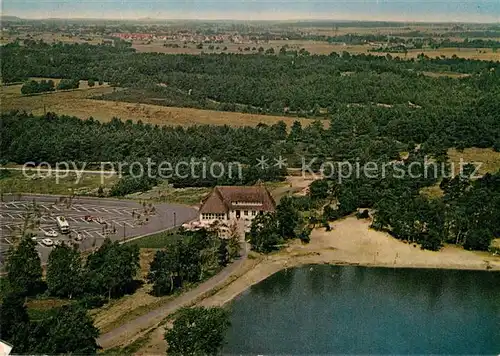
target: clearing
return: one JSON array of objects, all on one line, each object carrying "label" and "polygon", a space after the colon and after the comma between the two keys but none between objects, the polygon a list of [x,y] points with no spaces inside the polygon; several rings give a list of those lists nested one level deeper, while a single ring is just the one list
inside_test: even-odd
[{"label": "clearing", "polygon": [[106,193],[119,178],[116,176],[103,176],[96,174],[83,173],[79,178],[75,173],[68,173],[65,178],[62,173],[58,179],[55,175],[43,172],[38,176],[35,170],[27,170],[27,175],[25,176],[22,171],[12,170],[2,170],[0,173],[0,190],[3,194],[24,193],[41,194],[74,195],[90,195],[94,196],[98,195],[99,186],[103,188]]},{"label": "clearing", "polygon": [[[448,150],[449,161],[452,165],[452,169],[456,175],[460,172],[460,163],[463,162],[463,164],[470,163],[480,164],[478,171],[475,175],[483,175],[487,173],[497,173],[500,169],[500,152],[496,152],[490,148],[467,148],[462,151],[453,148]],[[429,197],[439,197],[443,195],[443,191],[440,189],[439,184],[421,189],[421,193]]]},{"label": "clearing", "polygon": [[115,117],[125,120],[141,121],[145,123],[164,125],[174,125],[187,126],[208,124],[215,125],[228,125],[236,127],[247,126],[255,126],[260,123],[271,125],[283,121],[290,127],[294,121],[299,121],[305,127],[314,121],[304,118],[252,114],[174,107],[169,107],[157,105],[100,100],[92,99],[97,95],[108,94],[121,89],[102,86],[98,87],[49,93],[31,96],[24,96],[20,94],[20,84],[6,87],[2,87],[2,112],[13,110],[24,110],[35,115],[41,115],[47,112],[52,112],[86,119],[90,117],[105,122],[109,121]]}]

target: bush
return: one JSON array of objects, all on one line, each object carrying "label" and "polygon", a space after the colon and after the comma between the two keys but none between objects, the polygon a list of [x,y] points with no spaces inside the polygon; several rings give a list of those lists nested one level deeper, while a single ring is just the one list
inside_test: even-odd
[{"label": "bush", "polygon": [[77,79],[62,79],[57,86],[57,90],[62,90],[75,89],[79,87],[79,80]]},{"label": "bush", "polygon": [[369,217],[369,213],[367,209],[362,210],[364,211],[358,211],[356,214],[357,219],[368,219]]},{"label": "bush", "polygon": [[304,243],[309,243],[310,241],[310,235],[312,230],[309,228],[304,228],[298,235],[299,239]]},{"label": "bush", "polygon": [[157,180],[146,177],[136,178],[126,176],[122,178],[112,186],[110,193],[111,196],[123,196],[137,192],[144,192],[149,190],[157,184]]},{"label": "bush", "polygon": [[84,295],[78,302],[83,308],[88,309],[98,308],[104,305],[107,301],[107,299],[100,295]]},{"label": "bush", "polygon": [[22,94],[32,94],[51,91],[54,91],[54,82],[51,80],[45,81],[47,80],[43,80],[40,82],[38,82],[34,80],[30,80],[32,81],[27,82],[22,86],[21,91]]}]

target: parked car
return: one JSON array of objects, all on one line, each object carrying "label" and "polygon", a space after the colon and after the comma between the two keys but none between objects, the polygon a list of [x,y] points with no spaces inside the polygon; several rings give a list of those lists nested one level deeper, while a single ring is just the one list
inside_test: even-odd
[{"label": "parked car", "polygon": [[54,245],[53,239],[52,241],[50,238],[46,238],[42,240],[42,242],[45,246],[49,247]]},{"label": "parked car", "polygon": [[48,230],[50,231],[45,231],[44,235],[46,236],[44,237],[57,237],[58,235],[58,233],[54,230]]}]

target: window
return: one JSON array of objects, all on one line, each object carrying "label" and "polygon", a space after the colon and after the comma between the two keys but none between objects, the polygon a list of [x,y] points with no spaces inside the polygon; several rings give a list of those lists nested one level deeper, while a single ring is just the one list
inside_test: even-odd
[{"label": "window", "polygon": [[245,210],[244,213],[245,216],[248,216],[248,210]]},{"label": "window", "polygon": [[225,214],[223,213],[202,213],[202,219],[205,220],[224,220],[225,218]]},{"label": "window", "polygon": [[256,212],[257,213],[254,209],[252,212],[252,216],[256,216]]}]

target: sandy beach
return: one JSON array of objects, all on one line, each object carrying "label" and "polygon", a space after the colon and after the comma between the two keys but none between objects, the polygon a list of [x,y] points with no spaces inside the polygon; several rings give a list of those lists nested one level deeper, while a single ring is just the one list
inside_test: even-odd
[{"label": "sandy beach", "polygon": [[[359,220],[354,217],[348,217],[331,224],[333,230],[328,232],[323,229],[317,229],[312,232],[310,244],[305,244],[295,241],[286,248],[280,251],[267,256],[259,255],[252,255],[241,267],[233,281],[212,295],[199,302],[199,306],[222,306],[229,302],[251,286],[260,282],[280,270],[310,264],[358,265],[376,267],[405,268],[427,268],[479,270],[500,271],[500,256],[492,256],[491,253],[467,251],[455,246],[445,246],[439,251],[428,251],[400,241],[386,233],[369,229],[370,222],[366,220]],[[158,354],[166,352],[166,344],[163,339],[164,327],[162,326],[151,332],[149,339],[136,354],[142,355],[149,354]]]},{"label": "sandy beach", "polygon": [[223,305],[231,300],[250,286],[263,280],[280,270],[308,264],[356,265],[378,267],[407,268],[431,268],[500,271],[500,256],[494,256],[486,252],[468,251],[455,246],[445,246],[439,251],[428,251],[400,241],[386,233],[373,230],[369,228],[370,222],[350,217],[331,224],[333,231],[327,232],[323,229],[317,229],[312,232],[310,244],[295,242],[285,249],[269,256],[265,256],[252,268],[232,283],[211,297],[204,300],[200,305]]}]

